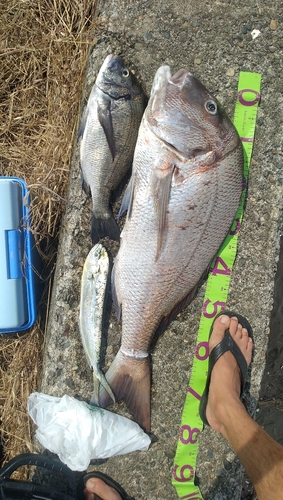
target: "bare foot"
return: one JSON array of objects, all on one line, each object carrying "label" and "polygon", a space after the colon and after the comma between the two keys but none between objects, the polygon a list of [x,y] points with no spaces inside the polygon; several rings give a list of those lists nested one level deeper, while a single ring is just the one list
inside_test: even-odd
[{"label": "bare foot", "polygon": [[[239,398],[241,390],[241,379],[240,370],[237,362],[232,353],[228,351],[219,358],[212,371],[209,389],[209,394],[206,415],[208,422],[213,429],[220,432],[226,437],[225,427],[229,420],[230,407],[235,409],[235,405],[241,410],[244,408]],[[249,336],[247,329],[242,327],[235,316],[231,318],[224,314],[216,318],[211,336],[209,342],[209,352],[223,339],[225,331],[229,329],[230,334],[240,349],[248,365],[251,363],[253,342]]]},{"label": "bare foot", "polygon": [[87,500],[94,500],[94,494],[98,495],[102,500],[121,500],[121,497],[115,489],[109,486],[102,480],[98,478],[91,478],[86,482],[86,486],[84,492],[85,496]]}]

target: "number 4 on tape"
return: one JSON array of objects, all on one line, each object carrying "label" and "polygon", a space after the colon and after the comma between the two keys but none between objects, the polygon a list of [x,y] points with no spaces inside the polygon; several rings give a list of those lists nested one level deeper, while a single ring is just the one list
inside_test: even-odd
[{"label": "number 4 on tape", "polygon": [[255,73],[241,72],[238,87],[238,97],[235,108],[234,119],[234,124],[242,141],[244,153],[244,181],[241,202],[230,231],[213,263],[208,277],[200,321],[195,354],[193,361],[192,370],[183,411],[181,424],[173,471],[172,483],[175,487],[180,500],[198,500],[203,498],[199,489],[194,482],[198,448],[198,437],[202,430],[203,425],[198,413],[201,396],[204,390],[208,365],[208,335],[214,318],[218,312],[225,309],[233,266],[236,254],[238,234],[241,226],[247,183],[249,167],[252,151],[257,109],[260,98],[260,89],[261,75]]}]

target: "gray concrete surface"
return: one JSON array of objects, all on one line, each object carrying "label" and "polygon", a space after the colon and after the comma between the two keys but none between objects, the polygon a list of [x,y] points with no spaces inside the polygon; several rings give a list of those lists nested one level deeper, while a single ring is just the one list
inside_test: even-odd
[{"label": "gray concrete surface", "polygon": [[[150,2],[146,0],[101,0],[97,7],[98,27],[94,35],[96,44],[88,65],[85,89],[86,98],[100,66],[107,53],[119,53],[139,77],[145,90],[149,94],[154,74],[160,65],[166,63],[175,71],[184,66],[197,76],[221,102],[229,115],[233,117],[239,70],[262,73],[262,97],[259,109],[246,208],[239,240],[238,254],[233,271],[228,306],[246,316],[253,326],[256,347],[252,373],[252,395],[257,399],[264,368],[269,329],[269,320],[273,302],[274,278],[278,259],[283,199],[283,153],[282,149],[283,125],[283,86],[281,75],[283,64],[283,10],[281,2],[274,0],[271,8],[262,0],[233,1],[171,0]],[[171,474],[187,383],[189,379],[204,290],[203,286],[194,301],[171,325],[157,344],[152,355],[152,432],[157,439],[148,451],[110,459],[104,464],[95,464],[96,468],[105,471],[119,481],[136,500],[173,500],[178,497],[171,483]],[[92,375],[86,364],[77,326],[79,306],[80,280],[83,263],[91,246],[89,234],[91,215],[91,202],[81,190],[77,145],[75,144],[67,197],[66,211],[62,223],[61,235],[48,324],[41,391],[57,396],[77,394],[88,400],[92,390]],[[238,461],[226,442],[210,429],[205,429],[200,439],[197,472],[200,488],[204,497],[213,500],[249,498],[249,486]],[[109,322],[108,343],[104,367],[108,367],[118,349],[121,329],[112,312]],[[123,403],[115,405],[115,411],[129,416]],[[115,257],[118,245],[104,241]],[[260,29],[260,35],[254,41],[251,36],[252,29]],[[243,482],[246,490],[241,494]]]}]

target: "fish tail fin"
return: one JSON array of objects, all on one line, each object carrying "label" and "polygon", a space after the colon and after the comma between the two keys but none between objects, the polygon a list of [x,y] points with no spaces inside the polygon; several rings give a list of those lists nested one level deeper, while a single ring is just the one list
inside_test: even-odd
[{"label": "fish tail fin", "polygon": [[120,237],[120,230],[114,218],[113,214],[109,211],[109,217],[105,219],[97,218],[94,214],[92,218],[91,233],[92,243],[95,244],[102,238],[106,236],[113,240],[119,241]]},{"label": "fish tail fin", "polygon": [[93,369],[93,385],[94,387],[90,402],[91,405],[99,406],[99,392],[101,384],[102,386],[109,395],[114,403],[115,403],[115,397],[112,390],[107,381],[104,375],[100,369]]},{"label": "fish tail fin", "polygon": [[93,369],[93,392],[91,396],[90,403],[92,405],[99,406],[99,395],[100,385],[100,381],[97,376],[97,374]]},{"label": "fish tail fin", "polygon": [[[150,429],[150,385],[151,381],[149,357],[143,358],[137,358],[125,355],[119,350],[112,364],[106,374],[107,379],[117,400],[123,399],[133,416],[136,422],[148,432]],[[104,407],[108,406],[111,402],[109,395],[103,388],[100,392],[100,405]]]}]

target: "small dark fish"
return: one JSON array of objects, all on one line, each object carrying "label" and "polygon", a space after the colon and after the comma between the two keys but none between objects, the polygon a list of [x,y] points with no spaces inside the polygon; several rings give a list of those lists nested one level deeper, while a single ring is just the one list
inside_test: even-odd
[{"label": "small dark fish", "polygon": [[[118,318],[122,314],[122,335],[121,346],[106,376],[117,400],[124,399],[137,422],[148,431],[150,427],[150,372],[149,353],[153,342],[182,308],[189,304],[196,292],[198,284],[209,268],[210,264],[231,226],[240,201],[243,175],[243,156],[242,145],[235,128],[216,100],[195,77],[183,69],[172,76],[168,66],[162,66],[157,72],[153,85],[151,96],[140,127],[133,164],[133,174],[125,194],[122,210],[128,209],[127,219],[121,236],[120,248],[114,263],[112,287]],[[105,407],[113,401],[101,387],[100,402]]]},{"label": "small dark fish", "polygon": [[91,194],[93,202],[93,213],[91,233],[93,243],[97,243],[99,239],[108,236],[112,239],[119,241],[120,231],[109,206],[111,194],[118,190],[131,165],[139,127],[145,105],[144,95],[135,77],[124,64],[120,56],[108,55],[103,63],[89,97],[82,124],[79,133],[82,138],[80,148],[80,160],[83,182],[83,188],[87,194]]}]

